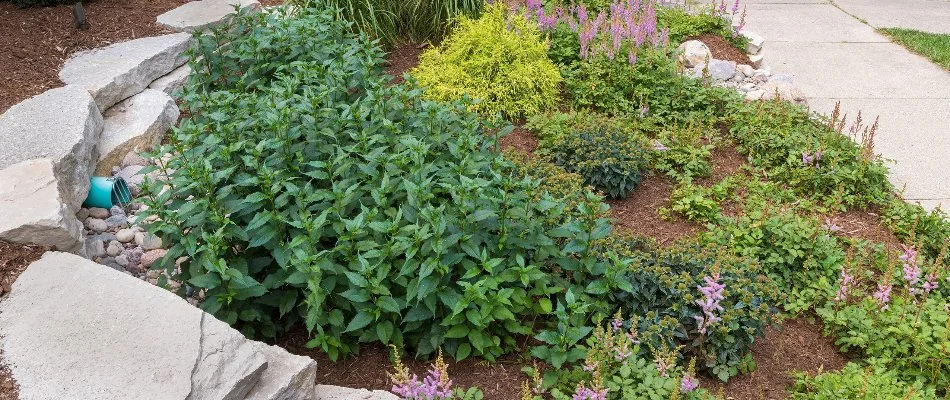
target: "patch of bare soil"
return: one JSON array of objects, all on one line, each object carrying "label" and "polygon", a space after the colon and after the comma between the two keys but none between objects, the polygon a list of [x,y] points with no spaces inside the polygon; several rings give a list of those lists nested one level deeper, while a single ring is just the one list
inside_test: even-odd
[{"label": "patch of bare soil", "polygon": [[838,352],[831,339],[821,335],[821,325],[810,322],[803,318],[798,318],[783,322],[780,329],[768,328],[764,337],[759,339],[751,348],[752,356],[756,364],[756,370],[749,374],[734,377],[726,383],[706,377],[700,377],[703,386],[715,393],[722,387],[727,399],[744,400],[771,400],[785,399],[789,396],[786,390],[793,382],[789,373],[793,371],[803,371],[809,373],[841,369],[849,360]]},{"label": "patch of bare soil", "polygon": [[[393,372],[390,349],[378,344],[364,347],[359,354],[333,363],[322,351],[306,348],[307,334],[295,334],[285,339],[278,344],[292,353],[311,357],[317,361],[317,382],[323,384],[391,391],[392,386],[387,374]],[[502,358],[493,363],[472,358],[457,362],[452,361],[450,357],[446,357],[449,375],[456,388],[477,387],[483,391],[485,400],[509,400],[517,398],[526,376],[521,370],[524,365],[531,365],[520,360],[518,355],[511,355]],[[422,379],[433,361],[403,357],[403,362],[411,371]]]},{"label": "patch of bare soil", "polygon": [[895,254],[902,252],[901,246],[901,242],[881,221],[878,210],[873,209],[869,210],[852,210],[829,217],[829,221],[841,227],[841,233],[852,238],[862,239],[875,242],[883,243],[889,251]]},{"label": "patch of bare soil", "polygon": [[425,50],[426,46],[415,43],[405,43],[399,45],[387,54],[386,59],[386,69],[388,74],[394,77],[392,84],[399,84],[404,82],[403,73],[418,65],[421,53]]},{"label": "patch of bare soil", "polygon": [[670,196],[676,185],[665,176],[657,174],[646,175],[634,192],[624,199],[611,199],[606,201],[610,208],[610,213],[614,221],[614,227],[619,230],[637,235],[649,236],[657,240],[660,244],[667,245],[678,239],[694,236],[703,230],[703,226],[672,215],[667,219],[662,218],[659,209],[670,206]]},{"label": "patch of bare soil", "polygon": [[538,146],[538,141],[530,132],[519,125],[516,125],[513,131],[509,134],[499,139],[499,145],[502,150],[512,150],[522,152],[532,157]]},{"label": "patch of bare soil", "polygon": [[710,49],[713,58],[722,60],[733,61],[739,64],[751,65],[752,64],[747,54],[741,49],[736,48],[733,44],[729,42],[717,35],[707,33],[700,36],[687,39],[688,40],[698,40],[704,43]]},{"label": "patch of bare soil", "polygon": [[[6,242],[0,241],[0,301],[4,294],[9,292],[13,283],[22,272],[34,261],[40,258],[47,249],[41,246],[12,244]],[[6,367],[3,361],[2,353],[0,353],[0,400],[18,400],[18,389],[15,381]]]}]

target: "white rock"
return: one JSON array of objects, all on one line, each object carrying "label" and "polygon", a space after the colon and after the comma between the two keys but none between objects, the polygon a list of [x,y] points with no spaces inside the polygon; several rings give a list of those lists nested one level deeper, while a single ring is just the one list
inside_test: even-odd
[{"label": "white rock", "polygon": [[54,173],[54,165],[52,161],[44,159],[26,161],[0,170],[0,203],[3,216],[0,220],[0,239],[18,243],[34,243],[53,247],[62,251],[81,252],[83,248],[82,225],[72,210],[62,199],[58,181]]},{"label": "white rock", "polygon": [[762,98],[765,93],[763,90],[753,90],[746,93],[745,99],[748,100],[752,101],[759,100]]},{"label": "white rock", "polygon": [[707,61],[712,57],[710,49],[703,43],[697,40],[691,40],[680,44],[677,48],[677,52],[680,53],[679,58],[687,68],[691,68]]},{"label": "white rock", "polygon": [[156,19],[156,23],[170,29],[181,32],[191,32],[204,30],[227,21],[235,11],[235,5],[255,9],[261,7],[257,0],[203,0],[201,1],[192,1],[160,15]]},{"label": "white rock", "polygon": [[23,399],[82,399],[86,400],[127,399],[241,399],[258,379],[266,366],[266,359],[256,348],[256,343],[246,340],[241,334],[173,294],[126,274],[70,254],[50,252],[29,266],[14,284],[9,295],[0,305],[0,346]]},{"label": "white rock", "polygon": [[249,341],[241,334],[223,322],[205,314],[201,323],[201,350],[191,378],[193,390],[186,400],[242,400],[260,378],[267,366],[265,357],[253,342]]},{"label": "white rock", "polygon": [[150,89],[158,90],[170,95],[171,95],[183,87],[192,71],[190,66],[188,64],[184,64],[168,74],[157,79],[149,85]]},{"label": "white rock", "polygon": [[315,394],[316,370],[316,362],[308,357],[294,355],[277,346],[271,346],[261,343],[257,345],[267,360],[267,368],[258,383],[247,396],[245,400],[312,400]]},{"label": "white rock", "polygon": [[95,232],[100,233],[108,229],[108,225],[104,220],[97,218],[90,217],[85,220],[84,223],[85,228]]},{"label": "white rock", "polygon": [[140,92],[158,78],[168,74],[186,61],[185,51],[190,45],[193,39],[187,32],[167,35],[143,38],[115,44],[109,46],[75,54],[67,60],[59,75],[61,80],[70,85],[77,85],[88,90],[102,112],[122,100]]},{"label": "white rock", "polygon": [[761,66],[764,59],[764,55],[761,51],[757,54],[751,55],[749,57],[750,62],[753,67],[758,68]]},{"label": "white rock", "polygon": [[132,242],[135,238],[136,231],[131,228],[125,228],[127,229],[122,229],[117,232],[116,235],[117,240],[122,243],[127,243]]},{"label": "white rock", "polygon": [[763,46],[765,41],[763,37],[753,32],[743,29],[739,34],[748,39],[748,43],[746,48],[747,54],[754,55],[759,53]]},{"label": "white rock", "polygon": [[400,398],[389,392],[379,390],[371,391],[364,389],[355,389],[343,387],[327,385],[316,385],[314,400],[397,400]]},{"label": "white rock", "polygon": [[88,212],[88,216],[90,217],[102,219],[108,218],[111,214],[109,209],[102,208],[96,207],[90,207]]},{"label": "white rock", "polygon": [[103,125],[102,116],[88,93],[78,87],[67,86],[50,90],[13,106],[0,116],[0,169],[28,160],[44,158],[52,161],[55,175],[63,202],[75,212],[86,198],[90,185],[90,174],[95,167],[97,146]]},{"label": "white rock", "polygon": [[139,244],[142,249],[147,251],[151,250],[160,249],[163,244],[161,238],[152,234],[147,233],[143,235],[143,240]]},{"label": "white rock", "polygon": [[754,68],[749,65],[743,64],[737,66],[737,71],[741,72],[744,76],[749,77],[755,76],[754,75],[756,71]]},{"label": "white rock", "polygon": [[734,76],[736,72],[736,63],[732,61],[728,61],[715,59],[709,60],[708,71],[709,75],[714,79],[722,81],[728,80]]},{"label": "white rock", "polygon": [[783,100],[791,101],[800,104],[807,104],[807,99],[804,93],[797,87],[790,83],[771,80],[761,87],[761,89],[764,93],[761,99],[764,100],[771,100],[777,97]]},{"label": "white rock", "polygon": [[104,127],[99,144],[99,158],[96,173],[100,176],[106,176],[110,175],[112,168],[119,166],[128,153],[144,151],[158,144],[170,127],[176,123],[180,113],[174,99],[162,91],[147,89],[140,93],[120,102],[104,112]]}]

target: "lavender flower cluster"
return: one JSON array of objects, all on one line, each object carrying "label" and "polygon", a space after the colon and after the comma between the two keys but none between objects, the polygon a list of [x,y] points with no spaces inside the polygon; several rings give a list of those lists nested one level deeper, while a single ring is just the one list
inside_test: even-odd
[{"label": "lavender flower cluster", "polygon": [[427,372],[427,375],[420,381],[417,375],[409,373],[408,369],[399,360],[398,351],[396,354],[395,373],[390,375],[390,379],[393,383],[392,392],[406,400],[447,400],[452,398],[453,394],[452,386],[453,382],[448,378],[447,367],[440,352],[435,363]]},{"label": "lavender flower cluster", "polygon": [[580,58],[585,59],[599,55],[606,55],[611,61],[620,53],[625,42],[630,44],[627,54],[627,59],[630,64],[636,64],[637,52],[647,44],[653,48],[662,48],[668,44],[668,28],[657,29],[656,0],[614,0],[607,12],[599,12],[596,16],[592,16],[584,4],[572,5],[567,11],[562,7],[556,7],[552,13],[548,13],[543,6],[541,0],[526,0],[525,16],[536,20],[540,29],[544,31],[554,29],[559,22],[564,22],[578,35],[580,44]]},{"label": "lavender flower cluster", "polygon": [[725,285],[719,283],[720,275],[717,273],[713,275],[704,277],[705,284],[697,287],[699,291],[703,294],[703,299],[695,302],[702,308],[703,316],[694,316],[699,326],[699,332],[705,334],[710,326],[720,321],[720,317],[716,315],[716,312],[723,311],[723,307],[720,305],[720,301],[724,299],[724,293]]}]

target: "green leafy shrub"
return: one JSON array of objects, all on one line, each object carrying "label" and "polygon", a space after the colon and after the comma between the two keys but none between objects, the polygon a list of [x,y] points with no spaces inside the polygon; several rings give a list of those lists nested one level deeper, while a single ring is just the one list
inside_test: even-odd
[{"label": "green leafy shrub", "polygon": [[713,170],[710,162],[711,152],[714,146],[703,141],[704,137],[709,137],[708,128],[694,122],[689,122],[685,127],[675,126],[664,128],[657,136],[658,149],[654,165],[657,170],[664,173],[672,178],[683,181],[690,181],[694,178],[709,176]]},{"label": "green leafy shrub", "polygon": [[937,390],[938,394],[945,395],[950,387],[950,323],[947,299],[940,296],[929,296],[923,300],[903,295],[899,287],[893,287],[893,298],[883,307],[880,300],[867,295],[851,305],[832,302],[817,310],[824,322],[826,331],[837,338],[836,343],[845,351],[857,351],[864,355],[869,365],[893,371],[902,382],[921,383],[928,388]]},{"label": "green leafy shrub", "polygon": [[467,96],[480,101],[471,106],[473,111],[489,115],[500,112],[509,118],[519,118],[536,114],[555,107],[562,79],[556,67],[547,57],[547,46],[537,26],[520,15],[506,15],[504,4],[498,3],[489,7],[479,20],[461,16],[457,26],[441,45],[422,54],[419,65],[409,73],[426,89],[426,96],[431,99],[445,101],[459,100]]},{"label": "green leafy shrub", "polygon": [[339,14],[343,19],[353,22],[353,32],[363,32],[371,39],[377,39],[386,47],[392,47],[404,40],[417,43],[441,40],[450,28],[454,19],[459,15],[478,17],[485,3],[480,0],[446,0],[440,1],[408,0],[292,0],[296,4],[304,7],[317,6],[325,6],[339,10]]},{"label": "green leafy shrub", "polygon": [[744,51],[749,41],[743,35],[733,35],[734,31],[730,22],[708,10],[701,13],[688,13],[682,9],[673,7],[664,7],[657,10],[657,22],[660,27],[668,28],[670,44],[674,46],[678,45],[687,39],[705,34],[711,34],[718,35],[738,48]]},{"label": "green leafy shrub", "polygon": [[[859,146],[847,136],[840,133],[844,124],[833,118],[827,125],[811,118],[806,109],[784,102],[755,102],[746,104],[735,103],[729,115],[732,137],[738,142],[740,151],[749,157],[751,163],[755,166],[767,169],[771,179],[788,184],[793,187],[799,196],[839,203],[849,207],[881,204],[893,190],[887,179],[887,169],[882,160],[873,154],[873,135],[863,138],[864,146]],[[825,204],[832,207],[838,204]]]},{"label": "green leafy shrub", "polygon": [[529,118],[524,126],[538,138],[539,144],[539,150],[542,154],[550,152],[551,148],[555,147],[555,143],[562,138],[580,131],[595,129],[602,127],[633,134],[639,130],[639,122],[631,118],[615,117],[582,110],[573,110],[566,112],[555,111],[536,115]]},{"label": "green leafy shrub", "polygon": [[725,180],[707,188],[687,182],[678,186],[672,193],[670,197],[670,210],[679,214],[685,217],[689,220],[700,222],[717,222],[722,216],[719,204],[725,201],[730,192],[732,184],[730,180]]},{"label": "green leafy shrub", "polygon": [[883,368],[868,367],[864,368],[854,363],[849,363],[841,371],[827,372],[812,376],[800,372],[793,375],[795,382],[791,389],[791,399],[796,400],[868,400],[887,399],[924,400],[937,399],[933,389],[925,389],[919,384],[909,385],[900,381],[895,372]]},{"label": "green leafy shrub", "polygon": [[[682,347],[685,357],[696,359],[700,368],[711,373],[724,381],[741,372],[747,372],[752,368],[749,347],[771,321],[775,311],[773,306],[780,298],[777,286],[762,271],[757,263],[687,242],[667,248],[658,248],[647,242],[622,238],[608,243],[609,248],[619,256],[633,261],[621,278],[631,286],[615,293],[614,302],[627,315],[639,317],[637,329],[640,333],[640,340],[656,349]],[[699,287],[710,286],[710,279],[724,286],[723,297],[718,303],[723,309],[712,313],[716,318],[709,318],[701,306],[706,300]]]},{"label": "green leafy shrub", "polygon": [[643,172],[649,164],[649,157],[646,139],[640,135],[630,133],[607,126],[600,126],[573,132],[568,135],[559,136],[553,142],[551,153],[552,161],[570,171],[582,176],[587,184],[594,187],[613,198],[622,198],[632,193],[642,179]]},{"label": "green leafy shrub", "polygon": [[[899,239],[914,246],[919,247],[923,254],[932,259],[936,259],[946,246],[950,245],[950,217],[938,207],[929,213],[920,206],[908,203],[898,198],[892,198],[883,208],[882,221]],[[943,265],[950,265],[950,253],[944,252]]]},{"label": "green leafy shrub", "polygon": [[[174,154],[160,169],[170,179],[165,187],[150,181],[145,184],[147,215],[159,217],[148,229],[173,245],[156,267],[205,293],[202,309],[252,335],[272,336],[301,324],[313,335],[308,345],[322,349],[334,359],[369,342],[392,343],[427,355],[441,348],[458,359],[476,355],[491,359],[516,347],[515,335],[530,335],[552,322],[547,315],[572,287],[580,301],[591,306],[590,317],[611,312],[605,301],[586,293],[590,285],[611,290],[614,265],[592,256],[589,244],[611,232],[602,204],[583,217],[549,230],[545,222],[565,209],[547,196],[535,202],[538,182],[527,178],[497,152],[487,126],[462,103],[447,104],[425,100],[421,91],[406,85],[389,86],[380,65],[382,52],[364,38],[356,38],[327,8],[301,8],[293,15],[241,14],[213,34],[199,37],[192,54],[195,73],[182,93],[189,116],[169,135],[169,143],[159,151]],[[173,260],[186,257],[178,270]]]},{"label": "green leafy shrub", "polygon": [[819,288],[830,286],[838,277],[841,266],[846,257],[836,238],[821,227],[817,221],[797,215],[791,211],[776,212],[767,210],[746,209],[744,215],[737,220],[726,220],[704,235],[704,240],[729,248],[734,254],[757,261],[764,272],[775,281],[790,298],[785,304],[787,311],[798,311],[809,308],[824,297],[825,291]]},{"label": "green leafy shrub", "polygon": [[597,219],[608,218],[609,214],[607,209],[603,205],[601,196],[595,194],[589,186],[585,185],[583,177],[577,174],[569,172],[563,168],[541,157],[532,157],[520,152],[514,151],[505,153],[505,157],[514,163],[517,173],[539,182],[538,186],[529,194],[533,202],[541,202],[548,195],[551,200],[565,205],[563,213],[547,215],[546,222],[549,227],[558,227],[575,220],[581,220],[587,216],[594,219],[584,222],[595,223]]}]

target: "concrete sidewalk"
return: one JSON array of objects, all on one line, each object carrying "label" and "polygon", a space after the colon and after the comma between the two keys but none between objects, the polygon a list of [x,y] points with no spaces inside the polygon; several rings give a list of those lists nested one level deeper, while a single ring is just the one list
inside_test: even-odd
[{"label": "concrete sidewalk", "polygon": [[898,189],[904,188],[904,197],[931,209],[943,203],[944,210],[950,208],[950,81],[950,72],[890,41],[871,26],[857,19],[861,18],[878,27],[897,26],[930,31],[950,30],[950,0],[835,0],[837,4],[820,0],[747,0],[747,28],[765,37],[765,64],[774,72],[794,75],[796,84],[806,93],[811,110],[824,114],[830,113],[838,100],[851,119],[861,110],[865,123],[871,124],[876,116],[881,116],[875,144],[875,151],[890,160],[891,180]]}]

